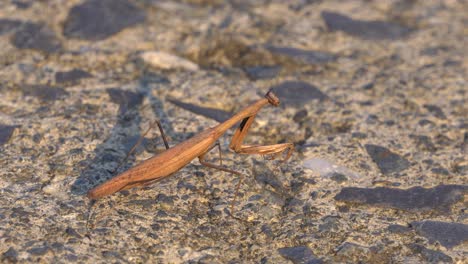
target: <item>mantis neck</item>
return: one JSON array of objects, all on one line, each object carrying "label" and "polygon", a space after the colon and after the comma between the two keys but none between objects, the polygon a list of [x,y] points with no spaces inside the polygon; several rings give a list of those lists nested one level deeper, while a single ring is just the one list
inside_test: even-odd
[{"label": "mantis neck", "polygon": [[264,98],[263,98],[243,109],[232,117],[220,124],[212,128],[220,136],[226,132],[229,129],[235,125],[239,122],[248,117],[256,115],[259,110],[264,106],[268,104],[269,104],[268,99]]}]

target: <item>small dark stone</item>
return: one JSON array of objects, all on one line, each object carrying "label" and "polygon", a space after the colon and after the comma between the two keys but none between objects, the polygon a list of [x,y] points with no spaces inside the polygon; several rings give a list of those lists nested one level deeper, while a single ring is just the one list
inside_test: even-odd
[{"label": "small dark stone", "polygon": [[100,40],[105,39],[119,32],[128,27],[130,27],[145,21],[145,12],[140,9],[127,0],[88,0],[81,4],[74,6],[70,11],[64,25],[63,33],[66,37],[90,40]]},{"label": "small dark stone", "polygon": [[452,263],[453,261],[451,257],[439,251],[432,250],[425,247],[421,245],[414,243],[411,244],[407,246],[415,253],[420,254],[423,259],[424,260],[430,263]]},{"label": "small dark stone", "polygon": [[83,148],[76,148],[72,149],[67,153],[71,156],[75,155],[79,155],[83,153]]},{"label": "small dark stone", "polygon": [[468,225],[460,223],[447,222],[435,221],[429,221],[425,221],[417,222],[411,222],[411,227],[414,228],[417,233],[427,238],[432,244],[436,241],[442,245],[447,248],[451,248],[458,245],[468,241]]},{"label": "small dark stone", "polygon": [[223,122],[230,118],[232,115],[231,113],[220,109],[206,107],[198,106],[193,104],[185,103],[173,98],[169,98],[168,101],[180,107],[196,114],[204,116],[212,119],[219,122]]},{"label": "small dark stone", "polygon": [[435,124],[435,123],[429,120],[425,119],[422,119],[418,121],[418,123],[419,125],[424,127],[425,126],[434,126]]},{"label": "small dark stone", "polygon": [[295,247],[287,247],[278,249],[278,253],[283,257],[291,261],[295,264],[314,264],[323,263],[323,261],[317,258],[313,253],[309,247],[305,246],[299,246]]},{"label": "small dark stone", "polygon": [[325,232],[336,231],[339,229],[340,225],[340,218],[336,216],[327,216],[322,219],[323,223],[318,226],[320,232]]},{"label": "small dark stone", "polygon": [[302,207],[304,206],[304,202],[302,200],[295,198],[287,198],[284,205],[285,209],[292,211],[298,211],[298,210],[302,211]]},{"label": "small dark stone", "polygon": [[369,83],[368,83],[362,86],[362,89],[365,90],[370,90],[374,88],[374,84],[375,83],[371,82]]},{"label": "small dark stone", "polygon": [[174,203],[175,198],[172,196],[168,196],[164,194],[158,194],[156,198],[156,201],[160,203],[164,203],[168,205],[171,205],[171,207]]},{"label": "small dark stone", "polygon": [[31,96],[35,97],[44,102],[50,101],[54,101],[62,98],[68,95],[69,93],[64,89],[60,87],[57,87],[45,85],[25,85],[20,88],[25,96]]},{"label": "small dark stone", "polygon": [[133,200],[129,202],[129,204],[142,206],[144,208],[142,209],[148,210],[152,209],[154,205],[156,205],[158,202],[154,199],[142,199],[140,200]]},{"label": "small dark stone", "polygon": [[108,258],[121,258],[121,257],[120,253],[119,253],[115,251],[108,251],[106,250],[101,252],[103,257]]},{"label": "small dark stone", "polygon": [[153,231],[157,231],[156,232],[161,230],[161,225],[160,225],[156,223],[155,224],[151,224],[151,228]]},{"label": "small dark stone", "polygon": [[292,105],[301,106],[310,101],[315,100],[324,101],[329,97],[322,92],[316,87],[306,82],[296,81],[286,81],[282,83],[271,87],[271,88],[279,98],[281,98],[284,103]]},{"label": "small dark stone", "polygon": [[364,139],[367,138],[367,134],[360,132],[354,132],[350,135],[354,138],[360,139]]},{"label": "small dark stone", "polygon": [[130,91],[123,90],[116,88],[110,88],[106,90],[108,91],[107,92],[110,97],[111,101],[117,104],[119,104],[119,113],[121,114],[125,113],[128,109],[131,109],[141,104],[143,100],[143,94]]},{"label": "small dark stone", "polygon": [[83,238],[82,237],[76,230],[70,227],[67,227],[65,231],[66,234],[70,236],[75,237],[79,239]]},{"label": "small dark stone", "polygon": [[366,144],[365,147],[369,155],[372,159],[377,165],[383,174],[388,174],[400,172],[407,169],[410,165],[409,161],[397,154],[392,152],[388,149],[384,147],[370,144]]},{"label": "small dark stone", "polygon": [[248,67],[244,69],[244,70],[248,77],[252,80],[269,79],[275,78],[280,72],[282,68],[281,66],[254,66],[252,67]]},{"label": "small dark stone", "polygon": [[444,113],[441,108],[435,105],[425,104],[424,107],[425,108],[430,112],[436,117],[439,119],[445,120],[446,119],[446,115]]},{"label": "small dark stone", "polygon": [[40,256],[47,254],[47,253],[50,249],[50,247],[46,246],[40,246],[42,247],[37,247],[27,250],[27,252],[33,255]]},{"label": "small dark stone", "polygon": [[335,261],[341,263],[359,263],[361,262],[368,263],[373,254],[372,253],[370,249],[370,248],[357,244],[350,242],[344,242],[336,248],[336,256]]},{"label": "small dark stone", "polygon": [[7,251],[3,253],[1,258],[0,260],[8,262],[16,262],[18,257],[18,252],[12,247],[10,247]]},{"label": "small dark stone", "polygon": [[419,149],[423,151],[428,151],[433,152],[437,150],[430,137],[423,135],[410,135],[410,138],[413,139],[413,140]]},{"label": "small dark stone", "polygon": [[432,168],[431,171],[432,172],[439,175],[449,175],[450,173],[447,169],[440,167],[434,167],[436,168]]},{"label": "small dark stone", "polygon": [[90,78],[94,76],[84,70],[78,69],[74,69],[70,71],[58,72],[55,75],[55,79],[57,83],[75,83],[84,78]]},{"label": "small dark stone", "polygon": [[177,189],[180,190],[187,189],[185,190],[195,191],[197,187],[192,184],[186,181],[179,181],[177,185]]},{"label": "small dark stone", "polygon": [[334,172],[329,176],[331,180],[333,180],[338,183],[342,183],[347,181],[348,179],[345,175],[340,173]]},{"label": "small dark stone", "polygon": [[12,0],[11,2],[19,9],[26,9],[30,7],[34,1],[35,0]]},{"label": "small dark stone", "polygon": [[77,262],[78,258],[79,257],[73,254],[67,254],[66,253],[65,258],[68,262]]},{"label": "small dark stone", "polygon": [[19,49],[33,49],[49,53],[57,52],[61,50],[62,46],[55,34],[51,29],[46,26],[42,24],[30,23],[29,22],[23,24],[16,32],[12,37],[10,41],[12,45]]},{"label": "small dark stone", "polygon": [[329,31],[342,31],[352,36],[368,40],[394,40],[406,37],[413,31],[410,28],[390,22],[382,21],[371,21],[357,20],[341,14],[339,13],[323,11],[321,14]]},{"label": "small dark stone", "polygon": [[370,106],[374,105],[374,102],[370,100],[367,100],[363,101],[359,101],[358,103],[362,106]]},{"label": "small dark stone", "polygon": [[17,126],[13,126],[0,124],[0,146],[6,144],[10,139],[13,134],[14,131]]},{"label": "small dark stone", "polygon": [[392,233],[396,233],[400,234],[407,233],[412,230],[411,229],[411,228],[407,226],[404,226],[396,224],[392,224],[387,227],[388,231]]},{"label": "small dark stone", "polygon": [[21,26],[23,22],[19,20],[4,19],[0,19],[0,35],[6,34],[20,27],[20,24]]},{"label": "small dark stone", "polygon": [[274,234],[270,226],[266,224],[264,224],[261,228],[262,233],[263,233],[267,236],[271,238],[274,237]]},{"label": "small dark stone", "polygon": [[32,139],[34,143],[39,144],[41,141],[43,137],[43,135],[39,133],[37,133],[33,135]]},{"label": "small dark stone", "polygon": [[296,193],[300,192],[305,184],[303,181],[291,181],[290,186],[292,192]]},{"label": "small dark stone", "polygon": [[445,67],[449,67],[451,66],[456,67],[461,66],[463,62],[459,60],[455,60],[447,59],[449,60],[444,61],[443,66]]},{"label": "small dark stone", "polygon": [[308,111],[304,109],[302,110],[301,110],[297,112],[296,113],[293,118],[293,119],[296,123],[300,123],[301,122],[307,117],[308,113]]},{"label": "small dark stone", "polygon": [[432,56],[439,55],[440,53],[449,51],[451,48],[448,46],[434,46],[436,47],[431,47],[423,49],[420,53],[420,55],[428,56]]},{"label": "small dark stone", "polygon": [[371,188],[373,189],[366,188],[348,187],[343,189],[335,196],[335,200],[354,203],[359,203],[371,205],[376,205],[414,211],[421,211],[436,210],[440,212],[445,212],[450,210],[450,206],[463,199],[464,195],[467,191],[468,187],[460,185],[440,185],[433,188],[429,188],[415,187],[407,189],[402,189],[383,187]]},{"label": "small dark stone", "polygon": [[384,124],[388,126],[392,126],[395,125],[395,121],[393,120],[386,120],[385,119]]},{"label": "small dark stone", "polygon": [[454,140],[453,140],[445,135],[443,134],[439,134],[434,138],[436,145],[441,145],[439,146],[445,147],[450,145],[454,143]]},{"label": "small dark stone", "polygon": [[378,117],[378,116],[371,114],[370,114],[365,121],[367,124],[371,124],[372,125],[377,124],[379,120]]},{"label": "small dark stone", "polygon": [[50,249],[51,249],[55,252],[62,252],[65,248],[64,244],[59,242],[54,242],[50,245]]},{"label": "small dark stone", "polygon": [[295,60],[303,63],[312,65],[325,63],[336,60],[336,56],[330,53],[319,51],[305,50],[289,47],[280,47],[268,46],[267,49],[272,53],[288,57]]}]

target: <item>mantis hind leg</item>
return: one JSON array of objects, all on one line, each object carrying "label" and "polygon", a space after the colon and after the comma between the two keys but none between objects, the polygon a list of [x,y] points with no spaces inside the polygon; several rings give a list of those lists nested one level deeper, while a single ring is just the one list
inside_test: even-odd
[{"label": "mantis hind leg", "polygon": [[285,143],[269,145],[242,145],[242,143],[247,134],[250,127],[256,115],[254,115],[244,118],[240,125],[235,132],[232,139],[229,147],[237,153],[242,154],[248,154],[273,155],[273,159],[279,156],[286,151],[287,151],[286,155],[282,161],[283,162],[290,158],[294,149],[294,145],[291,143]]}]

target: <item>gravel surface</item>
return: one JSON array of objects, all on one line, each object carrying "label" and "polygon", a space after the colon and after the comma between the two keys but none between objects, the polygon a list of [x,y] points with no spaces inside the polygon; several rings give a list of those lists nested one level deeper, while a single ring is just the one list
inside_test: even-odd
[{"label": "gravel surface", "polygon": [[[229,0],[69,0],[3,0],[0,5],[0,259],[3,263],[342,263],[468,263],[468,219],[466,197],[468,193],[468,105],[467,101],[468,51],[468,2],[463,0],[417,1],[393,0],[387,1]],[[85,192],[142,161],[165,150],[158,129],[151,130],[125,163],[124,157],[154,120],[160,120],[171,147],[216,124],[263,96],[272,87],[282,102],[279,107],[265,107],[257,116],[245,144],[295,143],[295,153],[285,164],[256,155],[240,155],[227,150],[234,128],[220,139],[224,166],[245,174],[243,178],[204,166],[195,160],[170,177],[141,188],[128,189],[92,202]],[[208,160],[218,162],[216,148],[208,154]],[[235,188],[241,180],[238,196]]]}]

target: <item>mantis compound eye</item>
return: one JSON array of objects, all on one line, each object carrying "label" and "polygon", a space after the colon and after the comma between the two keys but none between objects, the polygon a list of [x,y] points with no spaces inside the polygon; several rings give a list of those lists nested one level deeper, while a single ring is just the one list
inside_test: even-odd
[{"label": "mantis compound eye", "polygon": [[279,99],[274,93],[272,90],[270,90],[266,93],[265,98],[267,98],[270,104],[274,106],[278,106],[280,104],[280,100]]}]

